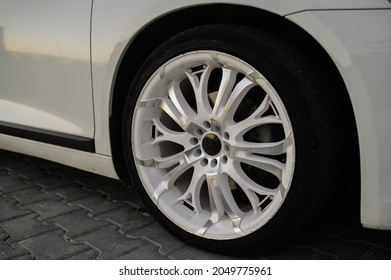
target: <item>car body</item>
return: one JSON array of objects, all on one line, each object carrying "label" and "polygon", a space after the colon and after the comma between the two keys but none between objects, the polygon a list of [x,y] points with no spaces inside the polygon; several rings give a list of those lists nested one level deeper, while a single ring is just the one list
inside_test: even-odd
[{"label": "car body", "polygon": [[[128,173],[123,144],[123,116],[129,89],[147,57],[172,36],[199,26],[219,24],[233,24],[264,30],[288,41],[298,49],[319,58],[318,68],[328,69],[321,75],[339,92],[331,97],[336,109],[336,119],[341,129],[336,140],[346,152],[339,161],[341,172],[349,177],[346,181],[361,189],[361,221],[364,227],[391,230],[391,151],[388,146],[391,141],[391,110],[391,78],[391,2],[384,0],[297,0],[209,1],[147,0],[139,3],[123,0],[20,1],[0,0],[0,148],[39,157],[128,182],[134,178]],[[207,137],[219,138],[212,132]],[[331,195],[340,195],[336,189]]]}]

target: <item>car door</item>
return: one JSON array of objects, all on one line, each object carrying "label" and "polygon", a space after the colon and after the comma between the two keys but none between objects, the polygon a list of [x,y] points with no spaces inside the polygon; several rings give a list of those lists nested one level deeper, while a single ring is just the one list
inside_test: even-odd
[{"label": "car door", "polygon": [[[59,145],[74,147],[70,142],[76,142],[80,140],[92,139],[94,135],[94,122],[90,59],[90,24],[92,0],[69,0],[65,1],[55,0],[48,1],[44,0],[0,0],[0,133],[23,137]],[[88,145],[81,149],[92,150],[94,145]]]}]

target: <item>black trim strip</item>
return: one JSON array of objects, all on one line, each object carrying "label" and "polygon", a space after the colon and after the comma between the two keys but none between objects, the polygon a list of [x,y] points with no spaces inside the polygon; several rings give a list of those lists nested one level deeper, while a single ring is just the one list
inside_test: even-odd
[{"label": "black trim strip", "polygon": [[34,128],[22,125],[14,124],[9,123],[0,121],[0,133],[27,139],[69,148],[88,152],[95,153],[95,144],[94,139],[78,136],[57,132],[41,129]]}]

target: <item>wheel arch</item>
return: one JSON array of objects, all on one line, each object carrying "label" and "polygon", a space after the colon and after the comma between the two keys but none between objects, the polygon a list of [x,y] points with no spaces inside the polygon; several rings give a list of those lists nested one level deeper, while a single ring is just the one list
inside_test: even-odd
[{"label": "wheel arch", "polygon": [[349,151],[344,150],[344,155],[355,159],[356,165],[351,165],[351,170],[346,170],[340,175],[343,182],[354,179],[355,191],[359,190],[360,175],[358,134],[352,104],[345,84],[336,66],[328,54],[313,37],[300,27],[285,18],[267,11],[261,10],[253,7],[222,4],[212,4],[185,8],[165,15],[151,22],[133,38],[126,49],[118,66],[118,70],[114,79],[112,97],[110,123],[110,141],[114,165],[120,179],[130,184],[131,180],[127,172],[122,145],[122,119],[124,110],[123,106],[127,93],[132,81],[129,77],[134,77],[142,63],[155,48],[170,37],[184,30],[201,25],[212,24],[238,24],[260,29],[274,34],[290,42],[311,58],[316,61],[319,69],[333,82],[329,84],[331,93],[338,99],[336,111],[341,122],[338,123],[342,147],[349,147]]}]

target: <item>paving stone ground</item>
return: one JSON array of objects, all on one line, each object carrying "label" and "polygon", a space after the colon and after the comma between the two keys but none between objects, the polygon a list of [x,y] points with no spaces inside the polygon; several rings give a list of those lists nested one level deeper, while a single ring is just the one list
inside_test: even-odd
[{"label": "paving stone ground", "polygon": [[133,188],[113,180],[36,158],[0,150],[0,259],[74,259],[78,260],[89,259],[152,259],[156,260],[183,259],[221,260],[230,259],[297,259],[301,260],[312,259],[370,259],[374,260],[391,259],[391,231],[381,231],[364,229],[360,226],[357,202],[347,195],[344,203],[332,203],[307,232],[290,243],[276,250],[261,254],[246,256],[230,256],[215,254],[192,247],[175,238],[163,229],[150,215]]}]

